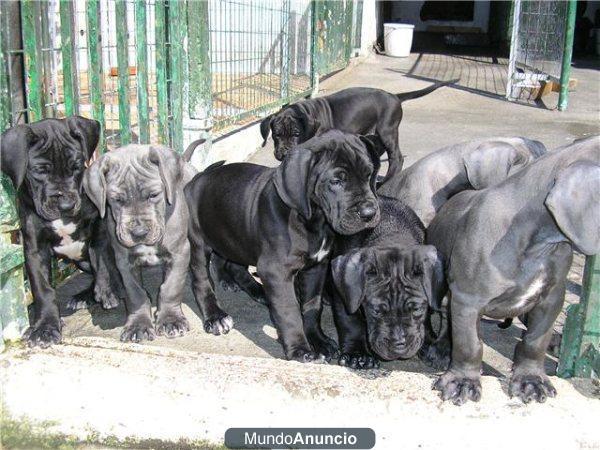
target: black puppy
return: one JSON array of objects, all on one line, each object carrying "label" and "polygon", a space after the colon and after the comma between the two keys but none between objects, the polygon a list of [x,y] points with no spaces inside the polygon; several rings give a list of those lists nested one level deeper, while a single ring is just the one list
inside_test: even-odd
[{"label": "black puppy", "polygon": [[434,246],[424,245],[425,231],[421,222],[414,212],[399,200],[379,196],[381,220],[375,228],[363,231],[352,236],[336,236],[332,256],[341,255],[332,260],[332,278],[335,288],[329,284],[326,290],[331,297],[335,323],[339,335],[341,355],[338,363],[355,368],[372,368],[378,364],[371,351],[385,360],[406,359],[415,355],[423,343],[425,335],[425,321],[429,307],[438,308],[444,291],[443,262]]},{"label": "black puppy", "polygon": [[403,116],[402,102],[421,97],[430,93],[441,87],[457,82],[457,80],[440,82],[421,90],[397,94],[393,94],[380,89],[362,87],[345,89],[328,96],[305,100],[286,106],[278,112],[265,118],[259,125],[265,146],[270,131],[272,132],[275,148],[275,157],[281,162],[290,149],[327,130],[334,129],[361,135],[372,134],[378,135],[388,153],[389,163],[386,179],[402,169],[403,159],[399,146],[398,128]]},{"label": "black puppy", "polygon": [[328,268],[328,255],[335,234],[353,234],[376,225],[381,213],[373,190],[379,161],[373,140],[332,130],[291,150],[283,163],[275,169],[243,162],[210,168],[195,177],[184,189],[190,211],[189,237],[192,248],[191,268],[194,293],[204,315],[206,331],[218,334],[229,331],[232,319],[218,307],[209,278],[207,263],[211,251],[242,266],[255,265],[263,283],[272,318],[287,358],[303,362],[323,361],[337,354],[337,345],[323,333],[320,324],[322,291]]},{"label": "black puppy", "polygon": [[[117,306],[118,300],[111,285],[111,275],[114,271],[114,262],[108,249],[104,230],[99,230],[101,226],[96,208],[82,192],[82,181],[85,165],[90,161],[99,139],[100,126],[97,121],[76,116],[63,119],[48,119],[27,125],[19,125],[4,132],[1,137],[1,157],[2,171],[10,177],[17,192],[17,201],[25,254],[25,265],[34,300],[34,311],[33,324],[26,333],[29,344],[45,347],[61,341],[61,323],[54,290],[51,285],[51,255],[72,260],[81,270],[95,272],[94,296],[106,309]],[[75,298],[75,303],[91,294],[91,288]]]}]

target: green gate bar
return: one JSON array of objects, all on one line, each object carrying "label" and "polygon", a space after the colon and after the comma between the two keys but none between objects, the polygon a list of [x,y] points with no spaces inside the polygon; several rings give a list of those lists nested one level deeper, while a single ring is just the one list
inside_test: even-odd
[{"label": "green gate bar", "polygon": [[130,143],[132,135],[131,130],[129,95],[129,73],[128,50],[127,9],[125,0],[117,0],[115,9],[117,28],[116,26],[117,50],[118,90],[120,139],[120,145],[126,145]]},{"label": "green gate bar", "polygon": [[600,377],[600,255],[587,257],[583,277],[583,290],[579,304],[570,305],[567,311],[567,318],[564,325],[557,374],[562,377],[590,377],[593,371],[596,377]]},{"label": "green gate bar", "polygon": [[40,17],[39,3],[34,0],[23,0],[21,3],[22,25],[23,42],[25,61],[26,74],[27,78],[26,83],[27,93],[28,119],[29,123],[43,118],[42,82],[41,81],[42,74],[41,65],[42,60],[38,34]]},{"label": "green gate bar", "polygon": [[345,31],[346,39],[346,44],[344,57],[347,65],[352,54],[353,44],[353,12],[354,0],[346,0],[345,17],[345,25],[346,29]]},{"label": "green gate bar", "polygon": [[157,95],[158,134],[160,143],[165,145],[169,145],[168,130],[168,98],[167,75],[167,61],[166,38],[166,13],[165,0],[158,0],[155,5],[155,51]]},{"label": "green gate bar", "polygon": [[182,1],[170,0],[168,18],[169,31],[170,83],[170,87],[169,91],[172,120],[172,148],[179,153],[183,152],[183,99],[182,95],[183,77],[182,71],[183,59],[183,42],[185,38],[185,15]]},{"label": "green gate bar", "polygon": [[63,86],[65,109],[66,116],[70,116],[78,113],[78,99],[76,99],[76,76],[73,40],[73,17],[74,19],[73,5],[71,0],[60,0],[59,4],[60,18],[60,27],[63,77]]},{"label": "green gate bar", "polygon": [[137,86],[138,118],[140,143],[146,144],[150,144],[149,129],[149,115],[148,92],[148,64],[147,51],[146,0],[137,0],[135,12],[136,42],[137,70],[136,74]]},{"label": "green gate bar", "polygon": [[97,0],[87,0],[86,11],[88,47],[88,82],[92,111],[92,117],[100,122],[101,128],[99,147],[100,154],[106,152],[105,135],[105,125],[103,95],[103,77],[100,38],[100,28],[99,24],[100,12],[100,2]]},{"label": "green gate bar", "polygon": [[188,55],[189,99],[189,116],[193,119],[210,119],[212,102],[211,93],[210,50],[209,15],[209,3],[206,1],[191,1],[187,3],[188,15]]},{"label": "green gate bar", "polygon": [[568,100],[568,95],[572,56],[576,17],[577,5],[577,0],[569,0],[567,8],[567,18],[565,27],[565,35],[561,73],[560,82],[560,89],[558,105],[559,111],[563,111],[567,108]]},{"label": "green gate bar", "polygon": [[280,27],[281,27],[280,34],[281,37],[280,42],[281,47],[280,50],[281,54],[280,73],[280,97],[284,99],[289,97],[289,88],[290,70],[289,51],[290,39],[289,32],[290,10],[290,0],[283,0]]},{"label": "green gate bar", "polygon": [[9,65],[10,51],[8,39],[8,15],[4,5],[0,4],[0,89],[0,133],[10,127],[12,122],[12,117],[11,98],[9,88]]}]

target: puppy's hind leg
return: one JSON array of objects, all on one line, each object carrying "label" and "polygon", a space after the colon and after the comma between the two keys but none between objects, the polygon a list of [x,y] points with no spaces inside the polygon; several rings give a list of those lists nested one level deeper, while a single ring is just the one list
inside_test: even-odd
[{"label": "puppy's hind leg", "polygon": [[189,232],[189,239],[191,246],[190,270],[192,277],[192,287],[195,298],[204,320],[204,330],[215,335],[226,334],[233,328],[233,319],[218,306],[216,297],[214,293],[213,282],[210,276],[210,270],[209,266],[211,255],[211,249],[207,247],[197,232]]},{"label": "puppy's hind leg", "polygon": [[267,305],[266,295],[262,285],[256,281],[249,272],[247,267],[226,260],[213,252],[211,256],[211,265],[213,265],[221,286],[225,290],[236,292],[240,289],[250,296],[254,300],[260,304]]}]

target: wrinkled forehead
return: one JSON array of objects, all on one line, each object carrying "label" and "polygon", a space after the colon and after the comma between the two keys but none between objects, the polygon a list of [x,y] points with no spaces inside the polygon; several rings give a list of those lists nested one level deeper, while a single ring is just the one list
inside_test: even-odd
[{"label": "wrinkled forehead", "polygon": [[365,149],[359,142],[353,142],[350,140],[334,140],[329,146],[331,156],[327,158],[330,162],[331,167],[340,168],[355,174],[360,178],[368,179],[374,170],[374,166]]},{"label": "wrinkled forehead", "polygon": [[300,125],[299,121],[291,109],[286,109],[273,118],[272,122],[272,126],[275,130],[283,132],[288,131],[295,131]]},{"label": "wrinkled forehead", "polygon": [[157,165],[153,164],[146,160],[138,158],[120,158],[114,157],[110,159],[109,168],[105,176],[107,185],[109,192],[121,192],[125,191],[135,196],[135,194],[143,193],[150,189],[162,188],[162,183]]},{"label": "wrinkled forehead", "polygon": [[55,166],[60,166],[71,161],[80,161],[85,158],[78,142],[68,133],[59,130],[55,132],[51,130],[45,130],[34,133],[38,140],[33,146],[36,151],[30,151],[28,155],[30,163],[50,162]]}]

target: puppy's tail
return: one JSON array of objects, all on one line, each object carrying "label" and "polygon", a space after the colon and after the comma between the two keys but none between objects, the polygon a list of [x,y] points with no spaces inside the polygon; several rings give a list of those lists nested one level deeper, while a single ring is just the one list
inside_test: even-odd
[{"label": "puppy's tail", "polygon": [[182,155],[182,157],[184,161],[189,162],[195,150],[199,145],[203,144],[206,140],[207,139],[200,138],[200,139],[193,141],[186,149]]},{"label": "puppy's tail", "polygon": [[202,173],[206,173],[221,166],[225,164],[226,161],[225,160],[221,160],[221,161],[216,162],[205,168],[202,172]]},{"label": "puppy's tail", "polygon": [[461,79],[459,78],[455,79],[446,81],[438,82],[426,88],[420,90],[407,92],[396,94],[396,95],[400,100],[402,102],[409,100],[415,99],[426,95],[436,90],[441,87],[446,86],[457,83]]}]

